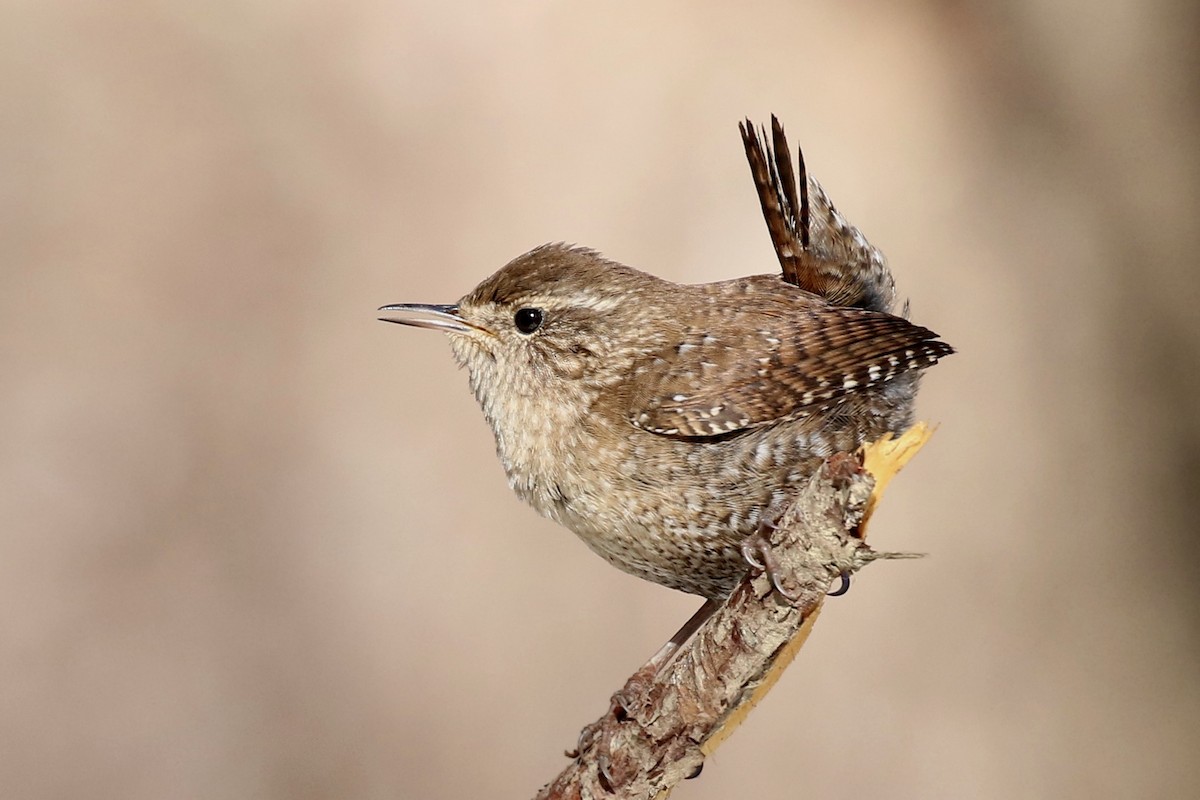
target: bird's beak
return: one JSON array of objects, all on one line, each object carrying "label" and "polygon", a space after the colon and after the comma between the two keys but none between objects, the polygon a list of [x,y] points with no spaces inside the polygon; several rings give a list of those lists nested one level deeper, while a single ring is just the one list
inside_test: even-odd
[{"label": "bird's beak", "polygon": [[396,312],[396,316],[379,317],[380,321],[423,328],[462,333],[481,329],[463,320],[456,305],[416,304],[394,304],[383,306],[377,310],[381,312]]}]

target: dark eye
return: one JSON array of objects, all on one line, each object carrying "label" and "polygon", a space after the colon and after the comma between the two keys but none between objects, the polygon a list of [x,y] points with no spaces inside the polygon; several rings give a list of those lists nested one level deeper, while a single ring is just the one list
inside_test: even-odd
[{"label": "dark eye", "polygon": [[514,316],[514,324],[519,331],[524,334],[530,334],[537,330],[543,322],[543,313],[541,309],[528,307],[518,309]]}]

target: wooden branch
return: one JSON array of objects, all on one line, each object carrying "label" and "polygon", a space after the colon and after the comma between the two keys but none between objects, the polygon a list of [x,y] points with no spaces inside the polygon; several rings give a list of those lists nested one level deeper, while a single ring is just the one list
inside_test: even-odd
[{"label": "wooden branch", "polygon": [[841,454],[830,458],[785,514],[770,543],[777,565],[776,577],[797,601],[792,604],[775,591],[767,575],[748,576],[670,663],[653,677],[635,674],[619,694],[623,704],[584,730],[578,757],[537,795],[538,800],[647,800],[665,797],[678,782],[699,773],[706,756],[731,734],[792,661],[812,627],[831,584],[854,573],[873,560],[905,555],[873,552],[862,539],[865,524],[884,486],[928,439],[933,431],[919,423],[895,441],[888,436],[857,455]]}]

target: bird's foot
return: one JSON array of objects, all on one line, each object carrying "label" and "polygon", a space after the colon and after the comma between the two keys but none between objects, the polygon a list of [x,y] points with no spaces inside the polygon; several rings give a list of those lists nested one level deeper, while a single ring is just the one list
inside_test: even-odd
[{"label": "bird's foot", "polygon": [[776,592],[793,604],[801,598],[801,592],[787,589],[783,581],[783,571],[774,554],[773,547],[769,539],[769,532],[777,528],[777,521],[763,521],[755,533],[746,537],[741,544],[742,557],[753,570],[766,574]]},{"label": "bird's foot", "polygon": [[652,661],[641,668],[630,677],[622,688],[612,695],[607,713],[598,720],[585,726],[580,732],[575,749],[564,752],[567,758],[577,758],[596,744],[599,735],[604,727],[614,722],[619,724],[629,718],[637,707],[647,698],[659,668],[657,664]]},{"label": "bird's foot", "polygon": [[598,736],[604,726],[609,723],[610,719],[614,719],[619,722],[625,713],[623,707],[617,700],[617,694],[610,701],[609,708],[605,715],[595,722],[587,724],[580,732],[575,749],[565,751],[564,755],[569,758],[578,758],[595,745]]},{"label": "bird's foot", "polygon": [[[766,574],[776,592],[793,604],[801,600],[804,593],[800,588],[793,590],[785,587],[785,580],[788,571],[780,564],[774,553],[771,536],[778,528],[783,512],[768,510],[764,515],[755,533],[742,540],[741,547],[742,557],[751,568],[757,572]],[[851,586],[850,572],[841,572],[836,575],[841,580],[838,589],[826,592],[827,596],[834,597],[846,594]]]}]

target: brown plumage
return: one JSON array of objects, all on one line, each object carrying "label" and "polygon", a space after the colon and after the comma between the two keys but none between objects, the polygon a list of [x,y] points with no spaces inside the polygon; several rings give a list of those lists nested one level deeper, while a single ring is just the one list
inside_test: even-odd
[{"label": "brown plumage", "polygon": [[819,183],[808,174],[802,152],[798,151],[799,193],[784,130],[773,114],[771,144],[764,127],[761,142],[749,119],[739,125],[747,157],[770,235],[782,268],[784,280],[825,298],[834,305],[853,306],[879,311],[891,311],[895,297],[895,284],[883,254],[837,211]]},{"label": "brown plumage", "polygon": [[[749,158],[756,177],[766,162],[772,200],[757,180],[779,258],[797,285],[765,274],[704,285],[677,285],[607,260],[591,250],[550,244],[518,257],[453,306],[388,306],[402,315],[388,321],[445,330],[495,435],[498,454],[514,491],[541,513],[575,531],[591,548],[625,571],[665,585],[713,598],[727,594],[746,571],[739,545],[807,481],[824,458],[909,425],[919,371],[953,351],[933,333],[896,316],[860,306],[890,303],[891,283],[881,256],[835,213],[817,184],[800,171],[808,192],[800,195],[778,155],[787,151],[779,128],[773,160]],[[811,290],[830,291],[833,302]],[[839,253],[855,262],[834,262]]]}]

